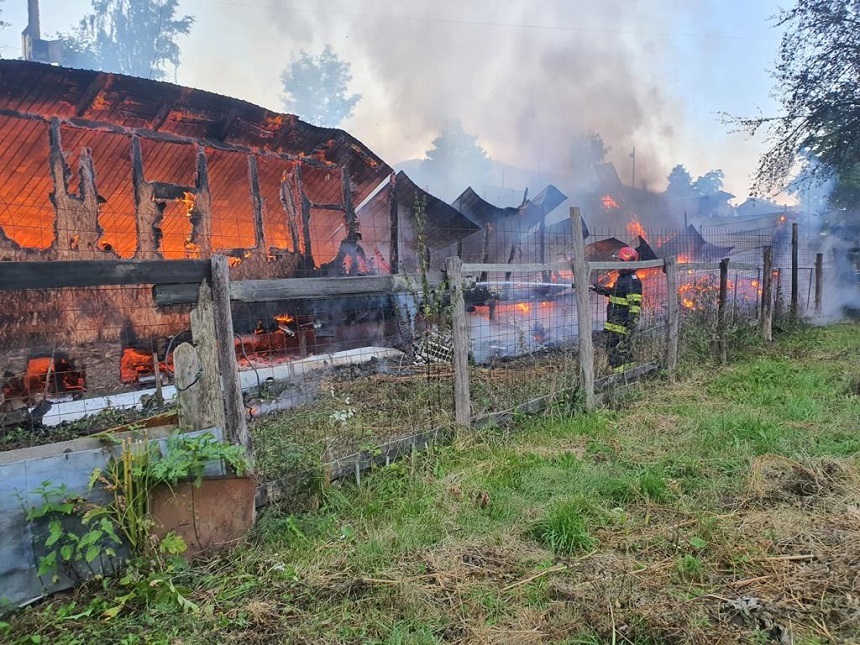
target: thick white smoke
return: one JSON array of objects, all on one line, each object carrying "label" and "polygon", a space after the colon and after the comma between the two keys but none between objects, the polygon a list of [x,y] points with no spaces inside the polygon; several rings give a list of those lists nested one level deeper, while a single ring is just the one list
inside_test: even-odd
[{"label": "thick white smoke", "polygon": [[355,90],[365,95],[347,128],[384,155],[397,150],[393,163],[409,157],[420,158],[438,132],[455,117],[460,119],[466,131],[479,135],[479,142],[493,158],[521,167],[563,173],[569,166],[569,146],[574,135],[587,131],[598,131],[611,148],[610,157],[621,168],[629,168],[628,153],[637,146],[637,181],[661,184],[679,152],[679,107],[665,94],[664,57],[669,56],[667,32],[694,3],[635,0],[559,0],[499,2],[495,0],[406,0],[389,4],[360,0],[333,0],[308,6],[289,0],[275,0],[270,13],[289,49],[316,52],[329,42],[341,58],[352,63]]}]

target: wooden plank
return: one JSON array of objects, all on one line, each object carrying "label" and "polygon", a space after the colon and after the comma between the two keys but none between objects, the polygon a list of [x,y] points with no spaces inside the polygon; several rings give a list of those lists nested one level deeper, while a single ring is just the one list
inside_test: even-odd
[{"label": "wooden plank", "polygon": [[718,303],[717,334],[720,364],[726,365],[728,361],[727,356],[727,341],[726,337],[727,317],[728,267],[730,259],[726,258],[720,262],[720,277]]},{"label": "wooden plank", "polygon": [[760,314],[760,333],[765,341],[772,341],[773,305],[773,246],[765,246],[763,249],[763,264],[762,287]]},{"label": "wooden plank", "polygon": [[227,440],[243,446],[250,456],[252,450],[251,439],[246,422],[246,413],[243,400],[233,339],[234,334],[230,304],[230,292],[229,267],[225,256],[218,255],[211,257],[212,289],[216,338],[221,340],[217,343],[221,378],[221,390],[225,406],[225,420],[224,429]]},{"label": "wooden plank", "polygon": [[[677,267],[679,271],[716,271],[720,270],[720,263],[679,263]],[[729,262],[729,270],[748,271],[756,271],[761,270],[759,266],[754,264]]]},{"label": "wooden plank", "polygon": [[667,325],[667,350],[666,367],[669,378],[674,380],[677,370],[679,346],[680,307],[678,301],[677,261],[673,258],[666,259],[667,309],[668,320]]},{"label": "wooden plank", "polygon": [[582,231],[581,213],[579,207],[571,207],[570,216],[572,223],[574,260],[573,265],[577,306],[578,330],[578,357],[580,377],[586,411],[595,408],[594,380],[594,353],[589,291],[587,287],[590,283],[591,270],[585,254],[585,246]]},{"label": "wooden plank", "polygon": [[814,305],[816,313],[820,313],[822,308],[823,282],[823,254],[821,253],[816,254],[815,269],[815,288]]},{"label": "wooden plank", "polygon": [[103,260],[77,261],[10,262],[0,262],[0,290],[17,290],[126,285],[169,283],[199,283],[210,275],[209,263],[204,260],[127,260],[107,261]]},{"label": "wooden plank", "polygon": [[445,262],[451,300],[454,367],[455,420],[459,426],[470,428],[471,411],[468,355],[469,351],[469,328],[463,292],[462,261],[459,257],[448,257]]},{"label": "wooden plank", "polygon": [[607,271],[623,269],[638,270],[644,269],[659,268],[664,266],[665,259],[656,259],[654,260],[632,262],[615,262],[611,261],[603,262],[588,262],[590,270],[594,271],[601,270]]},{"label": "wooden plank", "polygon": [[465,274],[488,272],[509,273],[537,273],[547,271],[571,271],[571,263],[567,262],[557,262],[548,264],[538,263],[513,264],[501,263],[464,263],[461,271]]},{"label": "wooden plank", "polygon": [[[420,288],[420,276],[408,274],[396,275],[358,276],[323,278],[290,278],[270,280],[250,280],[230,283],[230,296],[232,301],[251,302],[264,302],[276,300],[317,299],[325,299],[337,297],[387,295],[393,293],[417,292]],[[153,289],[153,297],[156,304],[162,306],[193,303],[197,299],[197,285],[185,284],[156,284]],[[441,271],[432,271],[427,274],[429,285],[435,288],[443,283],[444,279]]]},{"label": "wooden plank", "polygon": [[215,312],[212,291],[205,279],[199,287],[197,304],[190,314],[193,341],[196,348],[200,371],[199,387],[202,392],[207,393],[205,400],[200,403],[199,415],[199,427],[193,427],[194,430],[212,427],[224,427],[225,422],[224,403],[221,393],[221,382],[219,368],[218,338],[215,325]]}]

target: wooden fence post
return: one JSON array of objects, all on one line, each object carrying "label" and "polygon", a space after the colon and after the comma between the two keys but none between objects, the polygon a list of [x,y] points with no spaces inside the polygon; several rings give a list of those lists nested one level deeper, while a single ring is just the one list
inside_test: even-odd
[{"label": "wooden fence post", "polygon": [[667,292],[667,347],[666,368],[669,378],[674,380],[676,375],[679,351],[679,333],[680,311],[678,300],[677,262],[675,258],[666,258],[665,265]]},{"label": "wooden fence post", "polygon": [[465,307],[463,290],[462,261],[459,257],[448,257],[445,262],[449,291],[451,295],[453,351],[454,375],[455,419],[457,424],[467,429],[470,428],[471,414],[470,390],[468,357],[469,349],[469,330]]},{"label": "wooden fence post", "polygon": [[594,351],[592,333],[592,324],[590,312],[590,300],[588,287],[590,283],[590,268],[586,258],[580,208],[571,206],[570,211],[573,239],[573,268],[577,308],[578,330],[578,352],[579,372],[586,410],[593,410],[595,406],[594,379]]},{"label": "wooden fence post", "polygon": [[822,309],[823,281],[823,253],[816,253],[815,270],[815,288],[814,305],[816,313],[820,313]]},{"label": "wooden fence post", "polygon": [[232,442],[243,446],[250,455],[252,448],[250,435],[246,422],[246,414],[242,394],[235,351],[235,346],[230,299],[229,267],[225,256],[217,255],[211,257],[212,283],[215,328],[219,358],[222,392],[225,410],[225,438]]},{"label": "wooden fence post", "polygon": [[763,252],[762,287],[760,314],[760,332],[764,341],[772,341],[773,305],[773,246],[764,246]]},{"label": "wooden fence post", "polygon": [[798,225],[795,221],[792,225],[791,254],[791,285],[790,308],[790,317],[795,320],[798,314],[799,280],[799,266],[798,264],[799,246]]},{"label": "wooden fence post", "polygon": [[718,308],[717,327],[717,334],[720,364],[724,365],[728,363],[727,352],[726,326],[727,310],[727,299],[728,271],[729,259],[725,258],[720,261],[720,278]]},{"label": "wooden fence post", "polygon": [[[199,369],[199,390],[206,393],[200,403],[202,407],[196,417],[192,415],[200,426],[192,429],[196,430],[216,426],[224,429],[225,420],[223,398],[221,394],[221,382],[219,366],[219,353],[215,320],[215,309],[212,291],[204,278],[198,290],[198,301],[191,313],[191,324],[192,336],[196,352],[193,358],[196,363],[192,366],[195,373]],[[178,379],[176,387],[186,387],[179,385]],[[177,379],[179,371],[177,367]]]},{"label": "wooden fence post", "polygon": [[[181,426],[193,431],[207,429],[213,427],[211,420],[211,401],[215,399],[220,405],[220,397],[213,396],[213,390],[207,389],[201,384],[201,378],[204,370],[197,351],[190,343],[182,343],[174,350],[173,355],[175,382],[179,404],[179,417]],[[208,368],[216,367],[209,364]]]}]

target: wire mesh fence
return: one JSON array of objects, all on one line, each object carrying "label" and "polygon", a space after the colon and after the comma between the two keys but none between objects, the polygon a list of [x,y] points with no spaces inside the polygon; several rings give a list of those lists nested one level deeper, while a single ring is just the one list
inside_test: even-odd
[{"label": "wire mesh fence", "polygon": [[[237,299],[231,308],[235,338],[218,340],[234,345],[261,478],[272,481],[355,453],[371,454],[381,446],[407,437],[448,431],[455,426],[453,307],[448,287],[437,277],[446,256],[461,255],[467,269],[463,290],[469,357],[469,416],[474,422],[502,421],[518,410],[533,412],[577,400],[580,386],[580,325],[576,291],[592,286],[587,299],[591,333],[595,342],[593,372],[604,388],[628,387],[628,376],[665,367],[671,302],[677,301],[684,329],[697,330],[699,342],[719,356],[720,326],[752,325],[761,315],[763,248],[774,248],[773,297],[776,315],[789,315],[793,294],[801,315],[810,313],[815,299],[814,247],[773,232],[678,229],[647,231],[639,227],[589,231],[583,252],[594,267],[588,280],[578,281],[571,268],[573,229],[514,219],[479,226],[453,245],[440,230],[434,243],[417,226],[412,271],[394,288],[389,284],[350,295],[350,286],[359,284],[346,265],[365,276],[386,276],[393,268],[356,264],[347,253],[330,279],[342,285],[331,298],[318,293],[284,299]],[[151,413],[172,396],[172,352],[178,344],[191,339],[190,304],[164,304],[150,285],[5,292],[3,445],[8,449],[91,433],[134,417],[119,411],[126,407]],[[617,292],[616,286],[626,273],[610,263],[623,246],[636,248],[640,260],[654,260],[653,266],[635,271],[641,301]],[[662,257],[677,260],[675,293],[670,293]],[[369,220],[368,237],[391,238],[387,222]],[[616,317],[619,298],[631,315],[619,332]],[[729,258],[722,286],[719,260]],[[233,262],[236,285],[242,286],[242,273]],[[791,269],[793,256],[797,257],[796,282]]]}]

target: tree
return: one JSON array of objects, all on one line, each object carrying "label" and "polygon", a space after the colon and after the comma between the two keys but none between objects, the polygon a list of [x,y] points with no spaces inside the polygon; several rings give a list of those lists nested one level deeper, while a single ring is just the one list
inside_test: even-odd
[{"label": "tree", "polygon": [[798,162],[804,163],[798,153],[814,156],[820,163],[814,167],[815,178],[820,179],[827,175],[853,173],[860,162],[860,66],[860,2],[856,0],[798,0],[796,7],[779,13],[776,24],[786,28],[779,48],[776,68],[774,73],[776,97],[781,101],[783,114],[773,117],[742,118],[726,117],[753,135],[762,128],[766,130],[770,147],[761,159],[756,174],[754,188],[757,192],[776,192],[785,186]]},{"label": "tree", "polygon": [[592,131],[576,135],[572,141],[570,150],[572,167],[575,175],[581,172],[588,173],[597,165],[603,163],[610,149],[605,144],[600,134]]},{"label": "tree", "polygon": [[166,77],[167,68],[170,64],[175,68],[179,66],[181,50],[177,42],[178,37],[189,33],[194,20],[191,16],[176,17],[179,0],[92,0],[92,12],[86,15],[72,33],[59,35],[64,45],[64,55],[69,65],[131,75],[146,78],[162,79]]},{"label": "tree", "polygon": [[692,176],[682,164],[677,164],[671,171],[668,177],[668,185],[666,191],[667,194],[673,197],[680,198],[695,196],[697,192],[693,184]]},{"label": "tree", "polygon": [[486,152],[477,142],[477,136],[465,132],[459,120],[455,120],[445,127],[439,136],[432,141],[433,148],[426,152],[426,158],[422,164],[422,173],[426,181],[433,187],[435,192],[445,199],[453,199],[468,186],[479,182],[490,169],[491,161]]},{"label": "tree", "polygon": [[354,108],[361,98],[360,94],[348,94],[347,88],[352,78],[350,71],[351,64],[341,61],[330,45],[326,45],[322,53],[316,57],[312,57],[303,50],[300,55],[281,75],[284,92],[283,101],[287,110],[316,125],[326,127],[336,127],[353,113]]},{"label": "tree", "polygon": [[725,176],[724,172],[719,169],[713,169],[701,176],[693,182],[693,187],[696,192],[701,195],[706,196],[714,195],[718,193],[722,190]]}]

